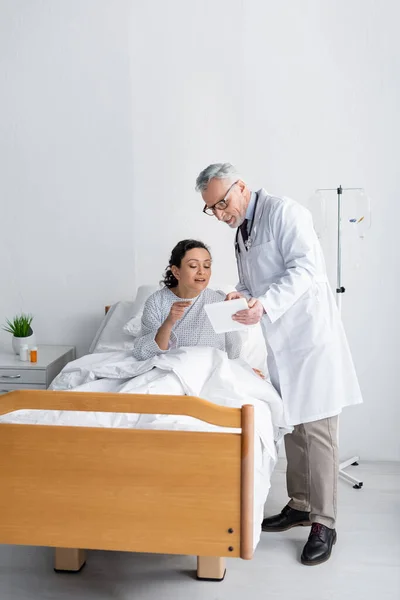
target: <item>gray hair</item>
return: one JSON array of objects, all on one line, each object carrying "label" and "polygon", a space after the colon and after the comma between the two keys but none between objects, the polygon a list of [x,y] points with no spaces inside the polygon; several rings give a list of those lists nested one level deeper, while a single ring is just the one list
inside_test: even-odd
[{"label": "gray hair", "polygon": [[218,179],[228,179],[232,182],[240,178],[237,170],[232,164],[228,163],[216,163],[210,165],[203,170],[198,176],[196,180],[196,186],[195,188],[197,192],[201,192],[205,191],[210,181],[215,178]]}]

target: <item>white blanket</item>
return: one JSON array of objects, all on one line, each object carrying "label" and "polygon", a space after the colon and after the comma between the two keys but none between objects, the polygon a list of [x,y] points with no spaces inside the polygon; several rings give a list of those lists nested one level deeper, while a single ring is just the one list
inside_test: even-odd
[{"label": "white blanket", "polygon": [[[281,399],[270,383],[257,376],[249,365],[240,359],[229,360],[225,352],[212,348],[194,347],[177,349],[144,361],[136,361],[128,353],[116,352],[87,355],[68,364],[51,384],[50,389],[78,391],[184,395],[197,396],[222,406],[240,407],[244,404],[252,404],[255,409],[255,482],[254,530],[254,548],[259,540],[263,509],[270,486],[270,477],[277,459],[276,443],[284,431],[283,410]],[[95,413],[60,411],[21,410],[1,417],[0,422],[65,425],[159,429],[168,429],[235,432],[235,430],[220,428],[187,416],[163,415],[145,415],[114,413]]]}]

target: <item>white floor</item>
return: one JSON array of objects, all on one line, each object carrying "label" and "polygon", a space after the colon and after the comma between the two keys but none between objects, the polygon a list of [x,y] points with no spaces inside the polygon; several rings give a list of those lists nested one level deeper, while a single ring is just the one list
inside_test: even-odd
[{"label": "white floor", "polygon": [[[285,600],[291,598],[299,600],[400,600],[400,464],[381,464],[373,463],[352,467],[364,482],[364,488],[358,491],[342,481],[339,487],[339,504],[338,541],[330,561],[317,567],[304,567],[298,561],[309,529],[297,528],[281,534],[264,534],[252,561],[229,560],[225,581],[221,583],[198,582],[194,579],[195,559],[191,557],[160,556],[102,552],[89,552],[87,566],[77,575],[57,574],[52,571],[52,552],[48,549],[0,546],[0,600],[129,600],[197,600],[201,599],[214,600],[232,599],[243,600]],[[283,469],[280,464],[274,475],[273,487],[266,509],[267,515],[280,510],[286,500]]]}]

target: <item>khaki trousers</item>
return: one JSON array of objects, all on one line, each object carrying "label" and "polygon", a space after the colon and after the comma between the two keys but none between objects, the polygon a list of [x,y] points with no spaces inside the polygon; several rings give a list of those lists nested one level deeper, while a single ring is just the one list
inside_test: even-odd
[{"label": "khaki trousers", "polygon": [[304,424],[296,425],[293,432],[285,436],[285,444],[287,460],[287,489],[290,500],[289,506],[298,510],[310,512],[310,520],[324,525],[330,528],[335,528],[337,509],[338,452],[337,436],[338,416],[332,417]]}]

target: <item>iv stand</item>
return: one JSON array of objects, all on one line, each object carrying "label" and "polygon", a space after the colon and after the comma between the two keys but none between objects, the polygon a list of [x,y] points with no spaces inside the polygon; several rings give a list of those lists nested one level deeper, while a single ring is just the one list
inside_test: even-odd
[{"label": "iv stand", "polygon": [[[364,188],[342,188],[341,185],[337,188],[332,188],[318,189],[317,192],[322,191],[336,191],[337,195],[337,275],[336,298],[339,313],[341,316],[342,296],[345,292],[345,288],[342,284],[342,197],[343,191],[356,190],[361,190]],[[352,484],[354,489],[361,489],[363,486],[363,482],[344,471],[349,465],[358,466],[359,456],[353,456],[339,464],[339,477]]]}]

